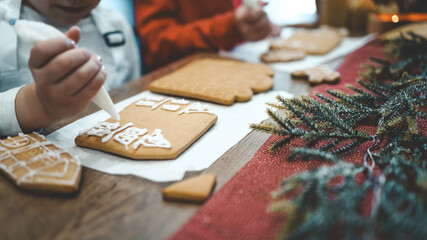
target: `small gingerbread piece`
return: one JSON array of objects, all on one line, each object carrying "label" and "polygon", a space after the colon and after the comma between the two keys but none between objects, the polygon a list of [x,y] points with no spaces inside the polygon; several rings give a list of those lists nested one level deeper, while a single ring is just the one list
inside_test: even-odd
[{"label": "small gingerbread piece", "polygon": [[10,137],[0,140],[0,171],[13,181],[18,187],[31,190],[40,190],[63,193],[71,193],[77,191],[79,185],[81,173],[81,166],[80,161],[71,157],[71,155],[57,147],[43,136],[36,133],[30,134],[20,134],[14,137]]},{"label": "small gingerbread piece", "polygon": [[336,71],[325,66],[319,66],[301,70],[297,70],[291,73],[292,78],[302,79],[306,79],[308,80],[310,84],[319,84],[324,82],[329,83],[333,83],[337,82],[340,78],[340,73]]},{"label": "small gingerbread piece", "polygon": [[298,60],[304,59],[306,55],[304,51],[298,50],[279,49],[277,50],[270,50],[267,52],[262,54],[260,58],[262,59],[260,60],[267,63],[286,62]]},{"label": "small gingerbread piece", "polygon": [[216,180],[216,174],[206,174],[187,179],[179,182],[174,183],[163,189],[162,194],[165,199],[174,200],[188,201],[193,202],[202,202],[206,200],[210,195],[215,184]]}]

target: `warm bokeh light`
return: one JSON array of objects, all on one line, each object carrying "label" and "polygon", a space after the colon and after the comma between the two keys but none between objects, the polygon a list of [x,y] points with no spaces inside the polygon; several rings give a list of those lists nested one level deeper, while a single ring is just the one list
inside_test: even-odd
[{"label": "warm bokeh light", "polygon": [[397,15],[393,15],[391,18],[391,20],[395,23],[399,22],[399,17]]}]

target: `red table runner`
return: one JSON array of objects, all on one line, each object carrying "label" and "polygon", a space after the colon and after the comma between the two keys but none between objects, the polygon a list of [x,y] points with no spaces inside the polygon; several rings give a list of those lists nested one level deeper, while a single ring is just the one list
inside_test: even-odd
[{"label": "red table runner", "polygon": [[[270,193],[278,188],[281,180],[290,176],[312,168],[318,167],[320,163],[315,161],[305,162],[286,162],[288,148],[281,149],[273,154],[267,148],[281,137],[272,135],[245,166],[192,217],[180,230],[170,237],[170,239],[202,239],[206,240],[243,239],[247,240],[254,239],[274,239],[286,218],[284,215],[267,212],[271,201]],[[319,85],[312,90],[323,93],[327,89],[345,89],[344,85],[348,83],[354,84],[360,69],[360,64],[368,62],[369,56],[383,58],[381,41],[373,40],[361,48],[348,55],[337,70],[341,73],[341,81],[335,85]],[[363,158],[354,153],[344,158],[349,161]]]}]

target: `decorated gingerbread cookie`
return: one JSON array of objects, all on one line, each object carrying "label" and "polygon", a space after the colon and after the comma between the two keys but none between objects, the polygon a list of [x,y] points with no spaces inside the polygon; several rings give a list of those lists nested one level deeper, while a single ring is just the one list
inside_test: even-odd
[{"label": "decorated gingerbread cookie", "polygon": [[343,29],[338,29],[326,26],[321,27],[316,29],[300,30],[295,31],[292,35],[287,38],[283,39],[278,39],[272,40],[270,44],[270,48],[275,50],[280,49],[287,49],[303,51],[308,54],[321,55],[325,54],[329,52],[339,44],[344,36],[346,35],[346,31]]},{"label": "decorated gingerbread cookie", "polygon": [[270,67],[260,64],[254,64],[233,60],[218,58],[201,58],[191,62],[179,69],[151,83],[149,87],[149,91],[179,96],[194,98],[231,106],[235,101],[242,102],[249,101],[254,93],[264,92],[272,88],[273,84],[272,76],[274,75],[274,71]]},{"label": "decorated gingerbread cookie", "polygon": [[20,134],[14,137],[10,137],[0,140],[0,171],[13,181],[19,187],[32,190],[43,190],[64,193],[71,193],[77,191],[79,185],[81,173],[81,166],[80,161],[71,157],[68,153],[60,149],[41,135],[35,133],[30,134]]},{"label": "decorated gingerbread cookie", "polygon": [[267,52],[261,55],[261,61],[268,63],[285,62],[293,61],[298,60],[304,59],[306,55],[304,51],[298,50],[279,49],[277,50],[270,50]]},{"label": "decorated gingerbread cookie", "polygon": [[174,159],[178,156],[209,129],[217,121],[217,117],[214,113],[210,111],[206,105],[181,99],[150,95],[130,105],[120,112],[121,120],[118,122],[111,119],[99,123],[90,129],[84,131],[76,137],[75,143],[80,146],[107,152],[134,159]]},{"label": "decorated gingerbread cookie", "polygon": [[314,67],[306,69],[298,70],[292,72],[291,75],[294,78],[300,79],[304,79],[308,80],[310,84],[317,84],[325,82],[328,83],[333,83],[337,82],[340,78],[340,73],[336,71],[325,66],[321,66],[317,67]]}]

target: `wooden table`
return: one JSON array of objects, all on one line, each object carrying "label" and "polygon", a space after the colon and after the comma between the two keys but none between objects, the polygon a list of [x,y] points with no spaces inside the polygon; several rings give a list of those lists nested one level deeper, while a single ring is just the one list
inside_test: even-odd
[{"label": "wooden table", "polygon": [[[153,182],[134,176],[109,175],[87,168],[83,168],[80,191],[72,196],[66,196],[42,193],[32,193],[21,190],[4,177],[0,175],[0,239],[148,239],[165,239],[181,227],[202,205],[194,204],[170,202],[162,200],[161,190],[171,183],[161,183]],[[250,160],[253,155],[270,135],[253,131],[244,138],[222,156],[210,167],[204,171],[186,173],[185,178],[204,173],[215,173],[217,177],[217,182],[214,192],[218,191],[224,184]],[[180,67],[184,64],[194,59],[212,54],[198,54],[183,59],[110,91],[113,101],[118,102],[147,89],[150,82]],[[296,81],[291,79],[289,73],[276,72],[274,90],[285,90],[297,96],[308,92],[311,88],[303,81]],[[45,134],[50,133],[86,115],[99,109],[95,106],[91,106],[88,110],[78,116],[58,123],[46,129]],[[335,67],[340,60],[328,64]]]}]

